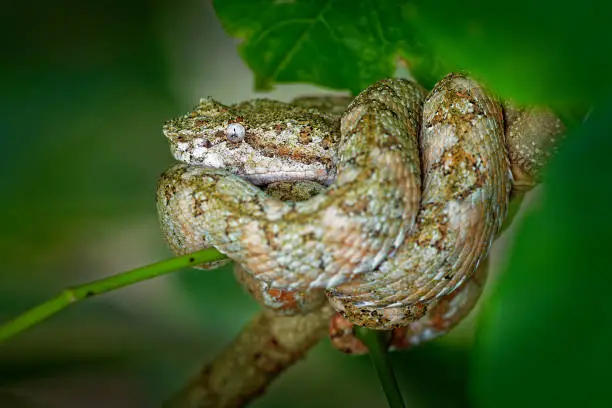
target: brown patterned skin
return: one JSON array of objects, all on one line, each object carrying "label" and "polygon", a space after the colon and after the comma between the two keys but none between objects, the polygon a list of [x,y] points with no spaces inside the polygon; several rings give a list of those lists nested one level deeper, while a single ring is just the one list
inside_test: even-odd
[{"label": "brown patterned skin", "polygon": [[[335,178],[337,147],[340,137],[338,114],[308,108],[285,103],[266,99],[258,99],[229,106],[221,104],[210,98],[205,98],[187,115],[168,121],[163,128],[164,135],[168,138],[173,155],[178,160],[190,165],[224,169],[256,185],[263,185],[280,181],[311,180],[330,185]],[[227,130],[233,126],[244,130],[244,134],[231,136]]]},{"label": "brown patterned skin", "polygon": [[395,254],[384,262],[372,273],[362,278],[328,290],[328,296],[333,307],[354,324],[375,329],[391,329],[404,326],[423,316],[429,303],[453,291],[472,275],[478,265],[486,256],[491,243],[501,227],[506,213],[512,178],[505,146],[502,109],[500,105],[473,81],[460,75],[449,75],[436,85],[425,101],[420,142],[424,184],[420,210],[415,228]]},{"label": "brown patterned skin", "polygon": [[[172,249],[179,254],[191,252],[212,245],[242,266],[248,272],[274,289],[298,291],[332,287],[372,270],[401,243],[414,222],[420,199],[420,165],[416,146],[424,91],[417,85],[407,80],[389,80],[379,82],[367,93],[355,98],[341,123],[342,138],[337,148],[337,179],[327,190],[307,201],[286,203],[270,197],[254,185],[224,169],[215,169],[194,164],[178,164],[163,174],[158,184],[157,201],[163,231]],[[183,136],[179,143],[216,148],[220,131],[192,132],[174,132]],[[241,115],[241,124],[252,137],[259,131],[250,127],[246,115]],[[214,123],[211,117],[200,118],[190,114],[188,123]],[[199,139],[206,138],[209,133],[217,138],[206,143],[186,141],[187,135]],[[235,124],[225,117],[214,129]],[[290,105],[285,110],[295,116],[296,107]],[[262,139],[270,136],[265,132],[259,132]],[[271,118],[277,120],[283,116],[277,113]],[[173,142],[176,136],[166,131]],[[192,153],[186,152],[185,157],[195,157]],[[199,152],[197,158],[207,154]],[[203,113],[198,108],[195,115]]]},{"label": "brown patterned skin", "polygon": [[[280,315],[292,315],[308,313],[319,308],[326,302],[325,289],[313,289],[305,291],[290,291],[273,288],[246,271],[240,264],[234,264],[234,273],[237,280],[258,303],[265,309],[273,311]],[[308,180],[289,182],[276,182],[265,186],[264,191],[269,196],[282,201],[304,201],[324,191],[326,187],[319,183]],[[316,98],[308,98],[309,105],[315,103]],[[329,103],[326,97],[323,102]]]},{"label": "brown patterned skin", "polygon": [[513,189],[515,193],[525,192],[531,189],[542,180],[542,174],[545,165],[558,148],[566,129],[564,125],[549,108],[519,108],[510,103],[506,102],[504,107],[505,130],[507,147],[513,176]]},{"label": "brown patterned skin", "polygon": [[[519,196],[536,186],[542,179],[542,173],[545,165],[558,148],[566,130],[565,126],[553,112],[546,108],[519,108],[506,101],[503,106],[507,150],[513,176],[512,196]],[[411,348],[445,334],[462,321],[473,309],[482,293],[487,276],[488,258],[479,265],[474,274],[463,283],[460,287],[431,304],[424,316],[405,325],[391,330],[389,338],[389,350],[399,350]],[[354,325],[337,313],[330,321],[330,336],[332,346],[344,353],[357,355],[367,353],[367,348],[353,333]],[[513,221],[507,218],[504,227]]]},{"label": "brown patterned skin", "polygon": [[[416,226],[404,241],[402,235],[411,224],[410,206],[418,195],[413,193],[420,180],[403,183],[418,173],[418,159],[398,164],[395,153],[398,148],[410,146],[395,130],[403,126],[414,132],[419,125],[410,117],[421,109],[398,101],[401,93],[393,89],[397,80],[387,80],[376,84],[357,97],[343,118],[338,178],[327,192],[301,204],[284,204],[272,199],[251,184],[224,171],[184,165],[175,166],[163,175],[158,188],[158,203],[163,229],[176,253],[187,253],[212,244],[245,267],[247,276],[256,277],[259,287],[247,284],[253,293],[261,293],[264,304],[290,313],[308,310],[320,295],[303,294],[325,286],[332,304],[354,323],[379,329],[409,326],[420,318],[427,319],[426,307],[434,308],[450,299],[461,298],[459,287],[469,288],[468,280],[484,257],[503,220],[512,179],[509,169],[508,156],[516,163],[541,163],[542,157],[524,153],[522,143],[509,144],[506,153],[501,106],[474,82],[460,75],[451,74],[437,85],[428,98],[420,142],[424,182],[423,199]],[[405,221],[396,239],[380,238],[389,229],[384,223]],[[383,203],[397,198],[401,204],[387,205],[394,213],[385,213]],[[545,145],[551,140],[549,136],[534,140],[536,146]],[[403,166],[408,163],[408,170],[386,169],[385,166]],[[287,296],[290,291],[302,291],[301,297]],[[393,177],[403,182],[390,185]],[[376,249],[363,248],[373,242]],[[515,118],[529,117],[521,112]],[[363,273],[359,281],[353,279]]]},{"label": "brown patterned skin", "polygon": [[[477,303],[483,290],[487,275],[488,263],[486,259],[479,266],[474,274],[469,278],[456,290],[442,297],[438,300],[430,304],[426,312],[422,317],[390,331],[388,346],[389,351],[409,349],[437,338],[447,333],[464,319],[472,310]],[[330,338],[332,346],[343,353],[357,355],[369,353],[366,347],[353,333],[354,324],[337,313],[330,321]]]}]

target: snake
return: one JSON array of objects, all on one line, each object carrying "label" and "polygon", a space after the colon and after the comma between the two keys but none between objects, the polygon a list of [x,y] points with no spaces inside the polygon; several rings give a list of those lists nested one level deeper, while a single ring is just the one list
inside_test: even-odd
[{"label": "snake", "polygon": [[[176,159],[183,162],[168,169],[158,180],[157,203],[163,233],[175,254],[184,254],[213,245],[241,266],[242,279],[251,285],[252,291],[275,296],[263,296],[264,305],[292,303],[292,313],[313,308],[325,294],[333,307],[352,323],[380,330],[409,326],[437,307],[441,299],[457,296],[458,288],[467,288],[502,225],[512,189],[525,190],[534,185],[548,156],[562,131],[562,124],[552,114],[502,108],[500,102],[469,77],[453,73],[442,79],[428,95],[418,84],[401,78],[378,81],[356,97],[338,121],[338,112],[326,112],[310,107],[259,99],[226,107],[208,97],[187,115],[167,122],[163,129]],[[305,179],[323,184],[326,188],[306,201],[280,201],[257,186]]]},{"label": "snake", "polygon": [[[202,101],[196,110],[195,121],[208,123],[197,127],[188,116],[164,126],[167,137],[178,142],[174,154],[190,164],[175,166],[162,176],[158,194],[158,204],[164,228],[174,250],[179,253],[201,249],[203,239],[263,281],[278,289],[301,290],[332,287],[374,269],[401,242],[414,221],[419,204],[420,182],[416,142],[424,90],[412,81],[394,81],[384,85],[386,97],[354,105],[356,112],[366,113],[367,131],[354,132],[346,128],[320,136],[324,118],[311,110],[300,111],[296,108],[269,101],[237,107],[236,111],[221,107],[217,110],[207,106],[211,101]],[[297,171],[287,170],[292,165],[304,173],[303,164],[312,162],[307,151],[317,150],[310,145],[327,147],[334,155],[329,171],[334,181],[325,192],[306,201],[287,203],[271,198],[255,186],[259,181],[260,156],[244,158],[241,149],[251,152],[254,146],[268,145],[282,143],[270,148],[272,162],[266,164],[267,171],[277,169],[268,181],[282,181],[288,172],[293,179]],[[225,156],[220,161],[218,151],[221,147],[245,164],[241,169]],[[376,110],[366,110],[363,104],[376,104]],[[411,129],[412,137],[404,137],[405,128]],[[272,125],[265,126],[259,122],[263,118]],[[338,127],[352,126],[347,120]],[[238,129],[239,137],[228,138]],[[298,163],[279,160],[286,157]],[[183,150],[187,155],[176,155]],[[214,168],[221,163],[225,168]]]}]

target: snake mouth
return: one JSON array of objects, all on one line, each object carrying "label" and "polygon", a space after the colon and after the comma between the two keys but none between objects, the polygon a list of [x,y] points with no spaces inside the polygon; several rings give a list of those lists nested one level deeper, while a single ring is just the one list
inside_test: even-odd
[{"label": "snake mouth", "polygon": [[258,172],[252,172],[236,173],[236,175],[246,180],[255,185],[260,186],[266,185],[277,182],[313,181],[328,186],[333,183],[336,175],[322,169],[314,169],[310,170],[286,170]]}]

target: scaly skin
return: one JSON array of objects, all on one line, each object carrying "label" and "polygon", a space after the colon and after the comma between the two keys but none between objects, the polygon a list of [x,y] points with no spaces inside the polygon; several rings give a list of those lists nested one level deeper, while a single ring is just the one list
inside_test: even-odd
[{"label": "scaly skin", "polygon": [[[446,295],[429,305],[426,314],[419,318],[391,331],[389,337],[388,349],[392,351],[412,348],[437,338],[447,333],[467,316],[473,309],[481,295],[486,281],[488,269],[487,259],[479,265],[474,274],[469,278],[456,290]],[[335,348],[344,353],[357,355],[367,353],[368,349],[353,333],[354,325],[338,313],[330,319],[330,326],[329,330],[331,343]]]},{"label": "scaly skin", "polygon": [[[337,114],[323,112],[275,101],[263,99],[248,101],[230,106],[225,106],[209,98],[202,99],[193,111],[186,115],[169,121],[165,124],[163,130],[170,143],[171,151],[176,159],[190,165],[225,169],[257,186],[279,181],[310,180],[331,184],[335,178],[337,147],[340,137],[339,123]],[[241,124],[246,130],[244,140],[233,142],[227,139],[226,130],[228,125],[233,123]]]},{"label": "scaly skin", "polygon": [[[187,253],[212,245],[245,268],[250,273],[274,289],[298,291],[332,287],[351,280],[360,274],[372,271],[401,243],[414,222],[420,199],[419,159],[416,145],[424,91],[416,84],[402,79],[378,83],[377,92],[356,98],[341,124],[342,139],[336,148],[337,177],[329,189],[307,201],[295,203],[286,203],[270,197],[252,184],[224,169],[215,169],[199,166],[209,150],[235,152],[251,139],[263,139],[272,144],[269,129],[290,129],[289,122],[300,135],[306,127],[313,134],[323,134],[311,123],[299,122],[301,127],[295,126],[298,107],[276,103],[272,123],[258,129],[259,121],[252,127],[245,112],[224,107],[209,115],[199,107],[196,112],[165,127],[166,136],[181,147],[173,147],[173,151],[180,151],[182,160],[197,158],[193,164],[178,164],[163,174],[158,185],[157,200],[162,227],[173,250],[177,253]],[[248,135],[239,147],[225,148],[226,140],[220,141],[219,130],[235,123],[239,118]],[[278,123],[283,108],[289,119]],[[186,146],[196,146],[198,154],[185,150]],[[178,123],[193,127],[186,130],[179,129]],[[279,148],[275,151],[291,154],[290,150]],[[285,135],[277,141],[290,138]]]},{"label": "scaly skin", "polygon": [[[239,264],[235,264],[234,271],[236,279],[251,295],[257,301],[267,310],[271,310],[280,315],[292,315],[308,313],[321,307],[326,302],[325,289],[310,289],[306,291],[290,291],[273,288],[246,271]],[[271,197],[283,201],[304,201],[326,190],[324,185],[308,180],[289,182],[276,182],[265,186],[264,192]],[[316,99],[309,99],[309,103],[315,103]],[[329,102],[326,97],[323,101]]]},{"label": "scaly skin", "polygon": [[528,191],[541,181],[543,168],[550,158],[556,151],[560,141],[565,132],[565,126],[549,108],[519,108],[509,103],[504,103],[505,130],[507,147],[513,176],[513,195]]},{"label": "scaly skin", "polygon": [[[400,90],[407,81],[389,80],[375,84],[355,99],[342,121],[342,143],[338,146],[339,156],[330,160],[338,165],[338,178],[327,191],[303,203],[287,204],[271,198],[251,184],[225,171],[186,165],[175,166],[163,175],[158,187],[158,205],[163,228],[176,253],[186,253],[212,244],[246,268],[246,277],[253,276],[260,280],[257,292],[279,294],[300,290],[304,299],[319,299],[307,291],[317,288],[327,288],[331,303],[354,323],[379,329],[407,326],[426,313],[426,309],[461,294],[456,289],[466,282],[484,257],[503,220],[512,179],[509,170],[508,157],[525,169],[520,178],[529,178],[529,171],[542,167],[525,164],[538,162],[542,157],[523,154],[520,143],[510,144],[506,154],[501,107],[472,81],[458,75],[451,75],[437,85],[426,107],[421,145],[424,174],[423,202],[415,228],[404,242],[403,234],[412,224],[412,206],[418,199],[418,154],[413,137],[420,119],[420,105],[413,97],[421,92]],[[209,126],[212,121],[203,108],[166,126],[165,131],[171,142],[184,144],[172,150],[182,152],[182,158],[203,157],[203,145],[213,146],[220,141],[219,130],[239,119],[256,137],[270,138],[250,126],[244,114],[231,113],[215,126]],[[275,105],[273,117],[278,120],[298,108]],[[288,297],[262,296],[266,305],[276,307]],[[315,302],[291,299],[293,313]],[[203,132],[192,130],[195,122],[214,130]],[[398,148],[408,148],[404,153],[409,159],[398,160]],[[545,146],[551,138],[536,139],[534,143]],[[185,142],[199,149],[195,155],[185,147]],[[215,137],[205,143],[200,141],[207,133]],[[230,108],[224,107],[219,110],[225,115]],[[200,142],[187,142],[188,136]],[[275,152],[290,152],[280,147]],[[398,235],[384,235],[396,230]],[[229,154],[238,148],[224,150]],[[402,226],[395,229],[387,223]],[[363,273],[360,281],[353,279]]]},{"label": "scaly skin", "polygon": [[420,144],[424,180],[422,201],[415,228],[395,254],[383,263],[372,273],[346,284],[328,290],[328,294],[333,307],[339,311],[350,321],[361,326],[378,329],[390,329],[407,325],[424,314],[428,303],[453,291],[473,274],[480,261],[484,259],[505,218],[511,186],[511,176],[504,140],[503,117],[501,106],[473,81],[458,75],[449,75],[437,84],[425,101]]}]

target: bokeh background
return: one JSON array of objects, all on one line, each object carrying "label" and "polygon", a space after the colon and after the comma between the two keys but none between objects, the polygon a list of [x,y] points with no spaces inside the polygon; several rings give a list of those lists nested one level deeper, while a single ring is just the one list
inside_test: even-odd
[{"label": "bokeh background", "polygon": [[[153,196],[158,175],[173,162],[160,128],[165,120],[188,112],[202,95],[230,103],[260,96],[283,100],[299,95],[325,91],[308,85],[280,85],[266,95],[253,92],[253,76],[237,53],[237,41],[225,34],[208,0],[147,0],[91,2],[60,0],[52,3],[36,1],[3,5],[3,52],[0,73],[2,92],[0,118],[0,322],[5,320],[69,287],[170,257],[159,229]],[[229,342],[258,309],[227,268],[213,272],[186,270],[82,302],[0,346],[0,407],[156,407]],[[333,350],[326,339],[278,380],[253,407],[316,406],[385,407],[386,401],[367,357],[348,357]],[[412,351],[394,354],[393,363],[409,407],[468,407],[468,356],[474,339],[474,315],[448,336]],[[498,240],[493,251],[493,275],[503,267],[513,228]],[[537,193],[529,199],[537,202]]]}]

